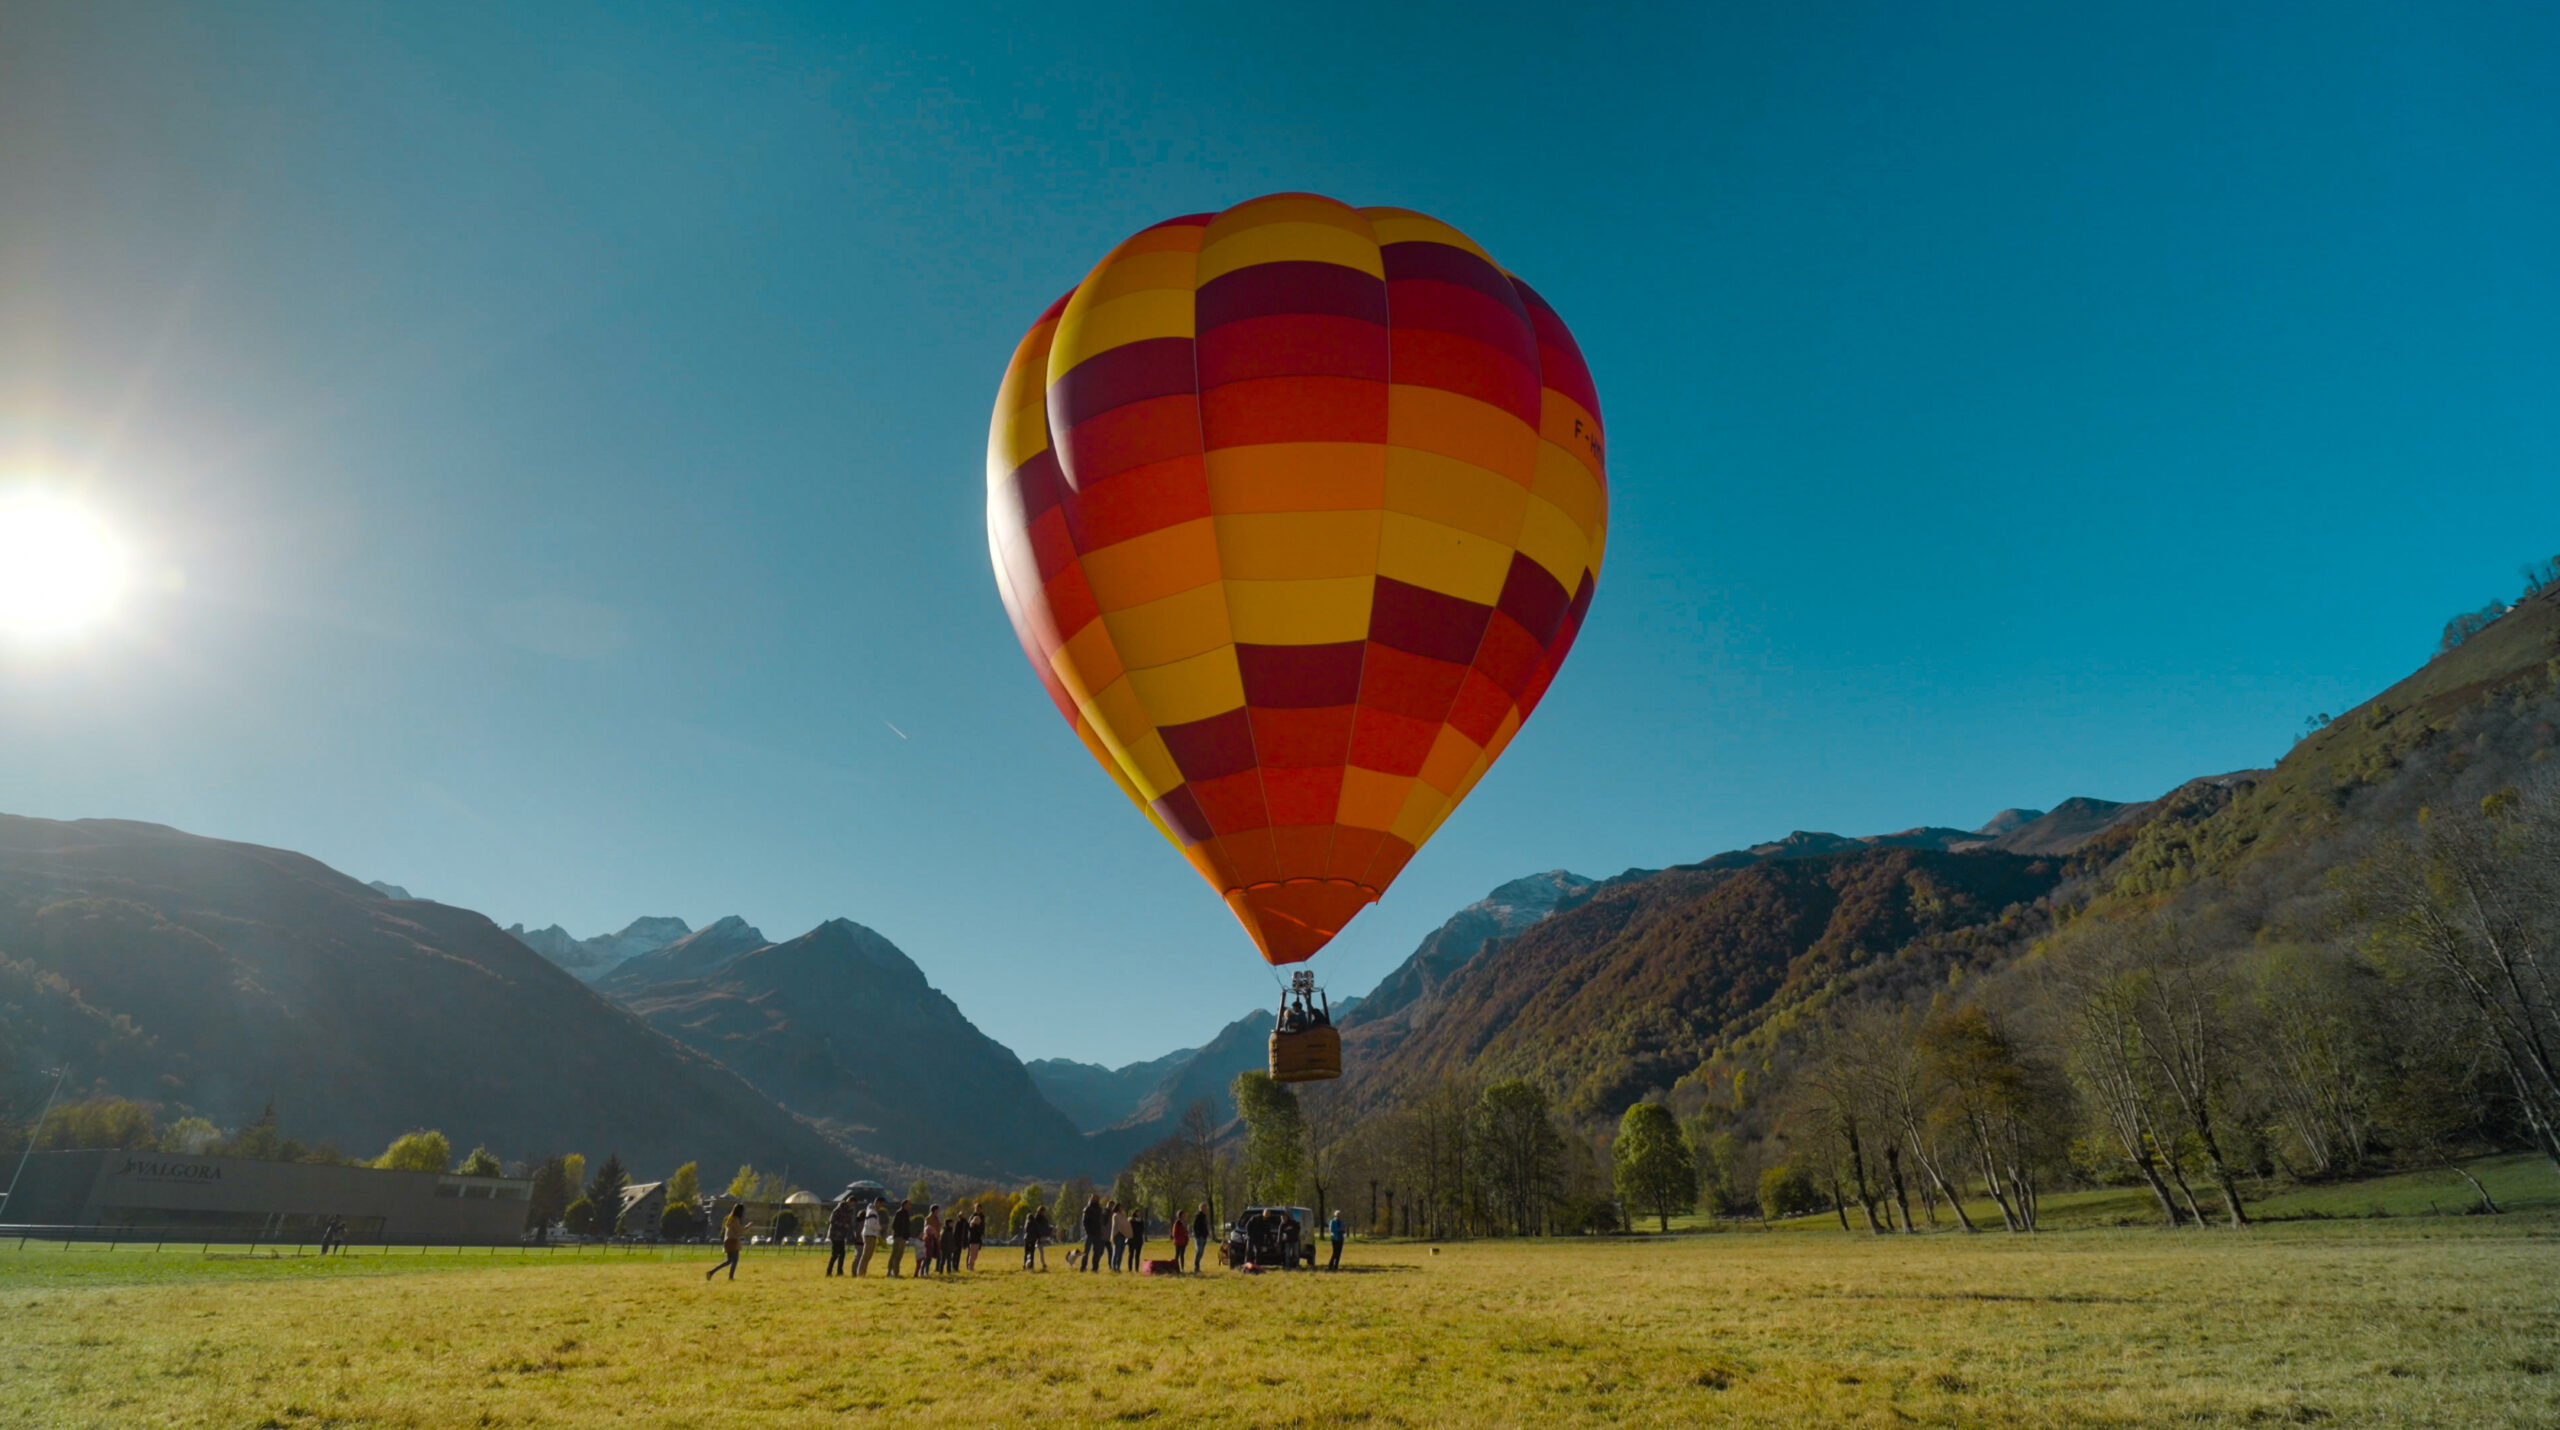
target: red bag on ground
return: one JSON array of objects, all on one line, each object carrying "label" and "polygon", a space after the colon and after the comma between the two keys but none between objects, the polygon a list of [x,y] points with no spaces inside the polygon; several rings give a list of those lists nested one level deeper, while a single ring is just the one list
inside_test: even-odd
[{"label": "red bag on ground", "polygon": [[1154,1276],[1159,1275],[1177,1275],[1182,1273],[1182,1263],[1178,1261],[1158,1259],[1146,1259],[1141,1266],[1142,1274]]}]

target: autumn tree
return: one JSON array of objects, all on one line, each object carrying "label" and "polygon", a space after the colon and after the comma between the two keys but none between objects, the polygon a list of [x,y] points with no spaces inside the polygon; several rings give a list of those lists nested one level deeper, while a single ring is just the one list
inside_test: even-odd
[{"label": "autumn tree", "polygon": [[1613,1181],[1617,1194],[1630,1208],[1655,1215],[1661,1232],[1667,1232],[1669,1216],[1694,1210],[1697,1198],[1697,1168],[1670,1109],[1656,1102],[1639,1102],[1628,1108],[1620,1120],[1617,1139],[1612,1147]]},{"label": "autumn tree", "polygon": [[451,1165],[451,1148],[449,1140],[439,1131],[418,1129],[395,1139],[372,1165],[382,1169],[444,1173]]},{"label": "autumn tree", "polygon": [[1244,1145],[1245,1197],[1254,1204],[1287,1204],[1295,1201],[1305,1157],[1305,1132],[1302,1112],[1295,1092],[1262,1072],[1247,1070],[1236,1077],[1230,1087],[1246,1130]]}]

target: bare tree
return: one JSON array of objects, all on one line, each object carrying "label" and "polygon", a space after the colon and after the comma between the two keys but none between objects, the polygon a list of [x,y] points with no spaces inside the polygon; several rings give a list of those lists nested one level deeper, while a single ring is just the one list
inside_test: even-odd
[{"label": "bare tree", "polygon": [[2375,942],[2386,959],[2418,979],[2422,986],[2469,1009],[2478,1032],[2499,1059],[2519,1111],[2538,1149],[2560,1167],[2560,783],[2546,777],[2527,790],[2494,794],[2477,809],[2427,814],[2417,841],[2387,850],[2373,864],[2367,895],[2376,913]]}]

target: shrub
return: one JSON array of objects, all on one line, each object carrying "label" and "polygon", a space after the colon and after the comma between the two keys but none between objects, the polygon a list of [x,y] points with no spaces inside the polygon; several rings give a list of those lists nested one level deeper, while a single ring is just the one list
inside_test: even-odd
[{"label": "shrub", "polygon": [[682,1241],[699,1235],[704,1231],[703,1221],[691,1203],[670,1203],[662,1214],[660,1232],[662,1239],[670,1241]]},{"label": "shrub", "polygon": [[1810,1176],[1801,1169],[1790,1165],[1768,1167],[1761,1175],[1758,1192],[1759,1205],[1764,1218],[1775,1219],[1804,1214],[1819,1209],[1820,1197]]},{"label": "shrub", "polygon": [[563,1215],[562,1223],[565,1230],[575,1235],[593,1235],[597,1233],[595,1213],[593,1203],[583,1196],[569,1203]]}]

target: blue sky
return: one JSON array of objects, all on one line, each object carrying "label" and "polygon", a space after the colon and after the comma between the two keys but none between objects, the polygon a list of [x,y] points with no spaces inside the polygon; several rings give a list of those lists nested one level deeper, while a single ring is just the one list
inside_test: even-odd
[{"label": "blue sky", "polygon": [[1471,801],[1317,965],[1338,993],[1362,991],[1453,909],[1524,871],[1661,866],[1804,828],[1869,833],[2089,794],[2124,800],[2280,755],[2311,712],[2348,707],[2422,661],[2446,617],[2517,588],[2517,567],[2560,547],[2560,21],[2547,6],[888,7],[14,4],[0,74],[0,477],[75,489],[132,543],[142,577],[110,627],[75,645],[0,651],[0,810],[127,817],[286,847],[495,917],[597,933],[640,914],[745,915],[775,937],[845,914],[895,939],[988,1031],[1022,1053],[1121,1062],[1201,1039],[1273,988],[1223,906],[1091,766],[1022,665],[986,570],[982,499],[986,411],[1020,330],[1118,237],[1157,219],[1287,188],[1424,209],[1463,227],[1556,304],[1589,355],[1611,426],[1613,541],[1591,619],[1552,696]]}]

